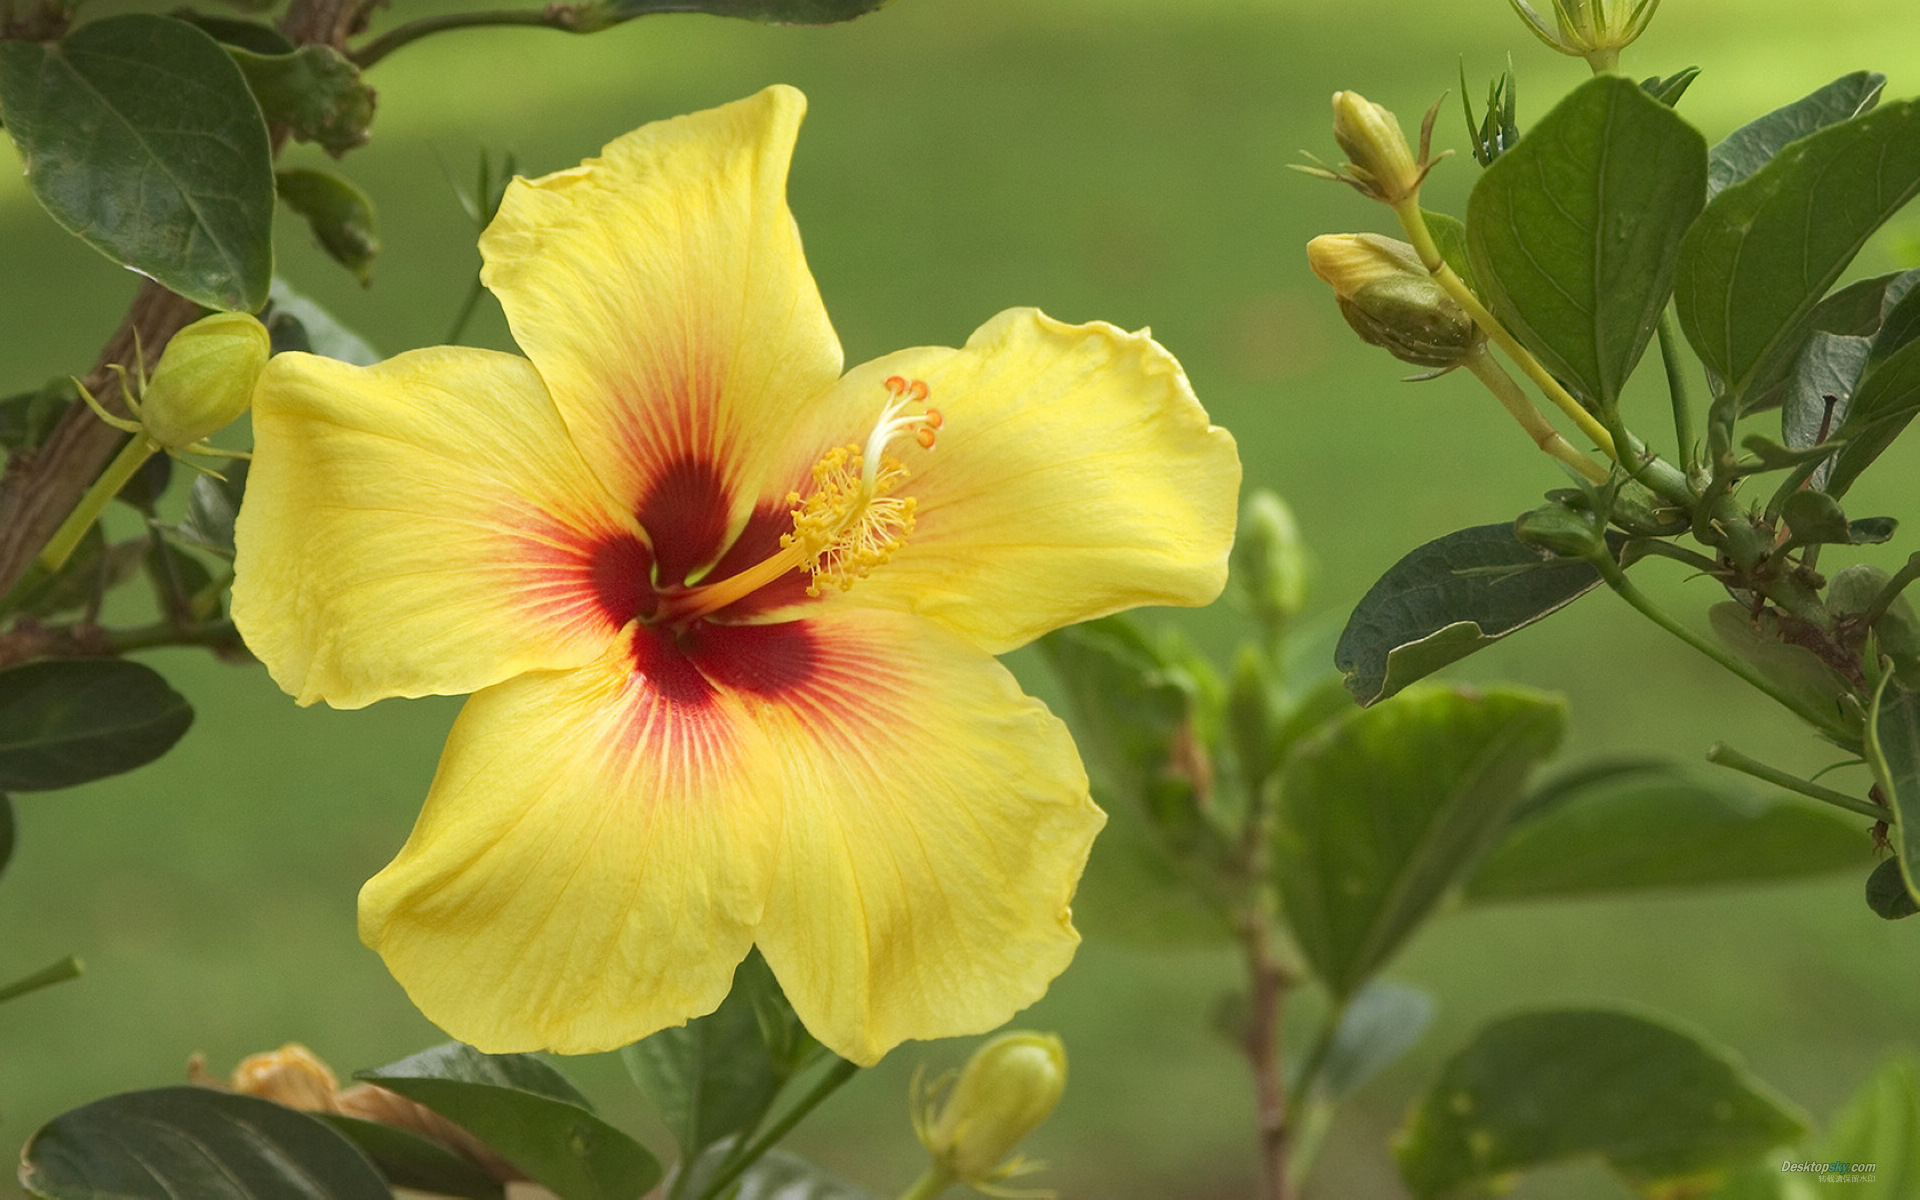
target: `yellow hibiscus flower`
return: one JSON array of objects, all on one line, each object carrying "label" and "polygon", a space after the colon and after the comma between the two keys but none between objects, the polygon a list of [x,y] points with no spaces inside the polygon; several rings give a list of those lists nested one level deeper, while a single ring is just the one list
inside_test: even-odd
[{"label": "yellow hibiscus flower", "polygon": [[484,274],[527,358],[458,346],[418,350],[365,369],[293,352],[272,359],[255,394],[255,460],[238,526],[233,618],[276,681],[301,702],[355,708],[389,696],[474,693],[456,723],[411,839],[360,894],[360,932],[430,1020],[484,1051],[602,1052],[715,1009],[747,951],[757,944],[811,1033],[843,1057],[869,1065],[902,1040],[987,1031],[1042,995],[1078,944],[1068,905],[1102,816],[1066,729],[992,658],[1057,627],[1139,604],[1205,604],[1222,589],[1240,472],[1231,436],[1209,424],[1177,362],[1145,333],[1061,324],[1031,309],[1002,312],[958,348],[910,348],[846,372],[785,201],[786,172],[805,100],[781,86],[735,104],[637,129],[579,167],[512,184],[482,243]]}]

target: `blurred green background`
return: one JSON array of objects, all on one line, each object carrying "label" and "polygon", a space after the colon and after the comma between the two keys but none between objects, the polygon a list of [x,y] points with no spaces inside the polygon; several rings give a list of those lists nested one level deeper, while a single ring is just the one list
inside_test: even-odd
[{"label": "blurred green background", "polygon": [[[1353,87],[1399,111],[1409,128],[1464,64],[1475,98],[1512,53],[1524,126],[1587,70],[1536,44],[1499,0],[1347,0],[901,0],[844,28],[793,31],[697,17],[652,18],[588,38],[519,29],[454,34],[406,48],[371,73],[382,104],[372,144],[343,163],[379,204],[387,246],[365,291],[282,221],[279,271],[389,353],[441,340],[478,261],[442,168],[467,181],[480,146],[513,151],[529,175],[571,165],[633,126],[789,81],[813,100],[792,175],[792,205],[850,363],[909,344],[956,344],[999,308],[1036,303],[1060,318],[1146,325],[1182,359],[1211,415],[1238,435],[1248,484],[1275,487],[1294,504],[1319,559],[1316,608],[1337,619],[1402,552],[1458,526],[1507,519],[1563,480],[1468,377],[1400,384],[1409,369],[1355,343],[1304,262],[1301,245],[1316,232],[1384,229],[1385,211],[1285,168],[1304,147],[1331,159],[1328,94]],[[241,1055],[299,1039],[346,1073],[440,1041],[353,933],[355,889],[398,848],[415,815],[458,700],[391,701],[358,713],[297,709],[259,672],[172,650],[150,656],[200,710],[187,740],[155,767],[83,789],[17,798],[21,845],[0,892],[0,976],[11,978],[74,951],[88,962],[85,979],[0,1007],[0,1141],[15,1145],[50,1115],[108,1092],[180,1081],[193,1050],[224,1072]],[[1441,1015],[1416,1055],[1367,1086],[1334,1129],[1310,1193],[1325,1199],[1400,1195],[1385,1145],[1438,1059],[1488,1016],[1559,1001],[1624,1003],[1660,1011],[1736,1048],[1757,1072],[1823,1119],[1882,1055],[1920,1031],[1920,921],[1886,925],[1865,910],[1857,877],[1794,887],[1447,915],[1389,973],[1437,994]],[[1030,1148],[1052,1166],[1038,1181],[1077,1197],[1209,1197],[1247,1194],[1254,1173],[1250,1092],[1238,1055],[1207,1026],[1239,972],[1227,949],[1126,947],[1091,935],[1075,965],[1020,1023],[1063,1033],[1074,1065],[1066,1102]],[[1717,737],[1808,772],[1832,758],[1733,680],[1602,593],[1465,665],[1455,678],[1515,680],[1568,693],[1575,718],[1568,761],[1617,750],[1695,757]],[[1920,92],[1920,31],[1907,0],[1670,0],[1623,66],[1640,75],[1704,68],[1681,108],[1714,141],[1741,121],[1861,66],[1888,72],[1892,97]],[[0,142],[0,395],[87,369],[136,281],[54,227],[26,193],[10,146]],[[914,1063],[954,1061],[965,1047],[908,1045],[853,1084],[796,1135],[799,1148],[880,1192],[898,1191],[919,1171],[904,1098]],[[1920,437],[1910,438],[1853,492],[1858,513],[1916,514]],[[565,1063],[609,1112],[667,1145],[614,1057]],[[1533,1176],[1517,1195],[1576,1198],[1625,1195],[1596,1167]],[[1697,619],[1716,588],[1658,560],[1640,569],[1644,584]],[[1204,613],[1155,613],[1222,655],[1242,631],[1226,605]],[[1460,154],[1437,171],[1428,206],[1459,211],[1477,168]],[[1858,270],[1890,270],[1920,234],[1917,212],[1867,248]],[[1631,419],[1664,449],[1663,395],[1645,392]],[[469,336],[504,348],[506,328],[489,300]],[[1037,694],[1057,695],[1037,658],[1023,652],[1012,663]],[[1464,147],[1457,101],[1449,96],[1435,144]],[[1890,567],[1913,549],[1910,535],[1861,555]],[[1315,1001],[1300,999],[1289,1028],[1302,1041]]]}]

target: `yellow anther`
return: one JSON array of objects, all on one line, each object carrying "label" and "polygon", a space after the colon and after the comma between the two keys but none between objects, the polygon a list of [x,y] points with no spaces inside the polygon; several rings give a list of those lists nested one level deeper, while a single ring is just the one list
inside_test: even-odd
[{"label": "yellow anther", "polygon": [[827,583],[846,590],[887,560],[903,545],[913,529],[915,500],[890,495],[910,475],[902,463],[882,454],[879,469],[870,480],[864,470],[864,457],[857,445],[848,445],[831,450],[813,468],[814,489],[805,496],[789,493],[795,532],[782,537],[782,547],[795,547],[804,555],[813,578],[807,593],[817,597]]}]

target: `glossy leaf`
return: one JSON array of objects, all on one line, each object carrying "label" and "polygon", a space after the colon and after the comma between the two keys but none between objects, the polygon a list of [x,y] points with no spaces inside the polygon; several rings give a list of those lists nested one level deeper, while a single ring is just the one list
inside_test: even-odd
[{"label": "glossy leaf", "polygon": [[453,1042],[356,1076],[383,1086],[439,1113],[484,1142],[532,1179],[553,1191],[563,1200],[636,1200],[660,1181],[661,1166],[644,1147],[594,1114],[584,1097],[553,1068],[529,1054],[487,1055]]},{"label": "glossy leaf", "polygon": [[1505,902],[1605,895],[1627,891],[1773,882],[1863,866],[1872,861],[1866,821],[1820,804],[1665,763],[1640,763],[1625,770],[1590,776],[1580,786],[1561,790],[1554,802],[1517,821],[1469,878],[1463,893],[1470,902]]},{"label": "glossy leaf", "polygon": [[1317,975],[1336,997],[1353,996],[1504,831],[1530,771],[1558,745],[1566,718],[1562,700],[1514,687],[1471,691],[1428,684],[1374,709],[1360,711],[1298,748],[1282,775],[1271,846],[1273,875],[1297,944]]},{"label": "glossy leaf", "polygon": [[475,1162],[429,1139],[396,1126],[336,1114],[324,1113],[315,1115],[361,1149],[390,1184],[443,1196],[465,1197],[469,1200],[504,1200],[504,1185],[494,1181]]},{"label": "glossy leaf", "polygon": [[[1770,360],[1768,376],[1753,381],[1748,412],[1781,403],[1783,439],[1789,447],[1805,448],[1832,437],[1838,429],[1886,316],[1920,281],[1920,270],[1865,279],[1837,290],[1816,305],[1783,342],[1800,347],[1795,357],[1777,356]],[[1825,472],[1815,475],[1815,487],[1823,486]]]},{"label": "glossy leaf", "polygon": [[1098,781],[1095,793],[1110,817],[1075,898],[1075,918],[1088,930],[1148,943],[1225,940],[1232,933],[1220,914],[1203,900],[1199,886],[1226,852],[1225,838],[1207,816],[1203,789],[1211,779],[1211,764],[1202,738],[1195,686],[1123,618],[1106,618],[1056,631],[1038,645],[1070,700],[1075,735]]},{"label": "glossy leaf", "polygon": [[32,1195],[58,1200],[264,1200],[391,1200],[391,1192],[371,1163],[351,1142],[317,1119],[269,1101],[210,1088],[182,1086],[115,1095],[63,1114],[38,1130],[23,1149],[19,1180]]},{"label": "glossy leaf", "polygon": [[1724,189],[1710,202],[1682,243],[1674,296],[1680,322],[1697,354],[1725,392],[1746,403],[1755,380],[1777,375],[1799,355],[1803,318],[1819,303],[1868,237],[1920,189],[1920,104],[1902,100],[1791,142],[1751,176]]},{"label": "glossy leaf", "polygon": [[1885,920],[1900,920],[1920,912],[1920,903],[1907,888],[1900,861],[1896,858],[1890,858],[1879,863],[1866,879],[1865,896],[1869,909]]},{"label": "glossy leaf", "polygon": [[1865,112],[1877,105],[1887,79],[1877,72],[1857,71],[1845,76],[1792,103],[1764,115],[1735,130],[1709,151],[1708,198],[1754,174],[1789,143]]},{"label": "glossy leaf", "polygon": [[1656,1186],[1707,1177],[1799,1136],[1806,1128],[1803,1116],[1722,1051],[1676,1030],[1630,1014],[1595,1010],[1565,1010],[1523,1014],[1493,1022],[1448,1061],[1394,1147],[1402,1177],[1416,1200],[1475,1194],[1480,1186],[1515,1172],[1578,1158],[1599,1157],[1645,1195]]},{"label": "glossy leaf", "polygon": [[755,951],[737,969],[730,994],[715,1012],[678,1027],[663,1030],[621,1051],[630,1074],[657,1107],[687,1161],[698,1157],[702,1150],[730,1136],[752,1130],[772,1105],[779,1091],[798,1063],[795,1051],[802,1034],[765,960]]},{"label": "glossy leaf", "polygon": [[241,73],[214,39],[182,20],[131,13],[83,24],[61,42],[0,41],[0,102],[36,198],[61,225],[104,254],[208,308],[254,311],[266,300],[272,272],[272,171],[266,125]]},{"label": "glossy leaf", "polygon": [[[797,1155],[778,1150],[770,1150],[749,1167],[723,1195],[729,1200],[878,1200],[872,1194],[832,1175]],[[691,1166],[687,1184],[679,1193],[688,1197],[702,1196],[708,1189],[708,1182],[721,1167],[733,1145],[729,1140],[713,1147]]]},{"label": "glossy leaf", "polygon": [[1387,982],[1373,982],[1364,987],[1348,1004],[1329,1047],[1320,1077],[1328,1101],[1338,1103],[1397,1061],[1421,1039],[1436,1010],[1431,995],[1416,988]]},{"label": "glossy leaf", "polygon": [[380,353],[358,335],[344,326],[318,305],[276,278],[272,284],[270,306],[262,320],[271,334],[273,353],[292,351],[308,352],[359,366],[370,366],[382,359]]},{"label": "glossy leaf", "polygon": [[1335,662],[1359,704],[1373,704],[1427,675],[1561,609],[1600,584],[1600,574],[1586,562],[1549,558],[1516,540],[1511,523],[1471,527],[1434,540],[1406,555],[1375,583],[1352,612],[1335,652]]},{"label": "glossy leaf", "polygon": [[332,47],[309,44],[289,53],[261,53],[231,45],[227,50],[241,71],[267,120],[283,128],[297,140],[317,143],[336,158],[367,141],[375,104],[374,90],[361,81],[358,69]]},{"label": "glossy leaf", "polygon": [[893,0],[605,0],[604,9],[617,21],[659,13],[697,12],[720,16],[742,18],[775,24],[820,25],[848,21],[883,8]]},{"label": "glossy leaf", "polygon": [[1476,284],[1494,314],[1565,384],[1591,406],[1610,410],[1646,347],[1671,292],[1676,249],[1704,202],[1706,150],[1704,139],[1668,107],[1625,78],[1604,75],[1579,86],[1483,172],[1471,194],[1466,225]]},{"label": "glossy leaf", "polygon": [[1909,1052],[1886,1059],[1835,1116],[1821,1145],[1821,1157],[1834,1162],[1873,1164],[1873,1190],[1877,1195],[1902,1196],[1920,1194],[1920,1072]]},{"label": "glossy leaf", "polygon": [[276,173],[277,192],[284,203],[307,221],[320,247],[333,259],[348,269],[363,286],[371,283],[371,265],[380,249],[376,216],[370,199],[352,183],[332,173],[307,169],[285,169]]},{"label": "glossy leaf", "polygon": [[1920,694],[1889,678],[1875,695],[1868,718],[1865,755],[1881,790],[1881,795],[1897,817],[1889,834],[1909,895],[1920,901]]},{"label": "glossy leaf", "polygon": [[182,737],[192,722],[192,708],[158,673],[140,664],[118,659],[47,659],[0,669],[0,789],[18,791],[47,790],[68,787],[132,770],[161,756]]},{"label": "glossy leaf", "polygon": [[1841,496],[1867,467],[1892,443],[1920,411],[1920,342],[1908,342],[1903,348],[1863,374],[1834,436],[1848,442],[1834,458],[1825,483],[1828,492]]}]

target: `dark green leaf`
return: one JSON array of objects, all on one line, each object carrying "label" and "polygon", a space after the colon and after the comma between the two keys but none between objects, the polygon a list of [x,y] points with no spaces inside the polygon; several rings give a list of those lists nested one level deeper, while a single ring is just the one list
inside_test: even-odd
[{"label": "dark green leaf", "polygon": [[192,721],[193,711],[156,671],[136,663],[114,659],[55,659],[24,663],[0,671],[0,790],[31,791],[64,788],[132,770],[161,756],[183,736]]},{"label": "dark green leaf", "polygon": [[169,455],[155,453],[147,459],[115,496],[115,500],[136,510],[148,519],[152,518],[158,504],[171,482],[173,461]]},{"label": "dark green leaf", "polygon": [[4,792],[0,792],[0,874],[3,874],[15,848],[17,828],[11,799]]},{"label": "dark green leaf", "polygon": [[1895,1196],[1920,1194],[1920,1079],[1916,1079],[1916,1065],[1910,1053],[1900,1053],[1883,1062],[1834,1118],[1822,1147],[1821,1157],[1832,1162],[1872,1165],[1873,1189],[1877,1195]]},{"label": "dark green leaf", "polygon": [[1408,554],[1376,582],[1352,612],[1335,652],[1335,663],[1357,701],[1368,705],[1390,696],[1408,684],[1553,613],[1600,584],[1599,572],[1585,562],[1547,558],[1516,539],[1510,522],[1464,529],[1430,542]]},{"label": "dark green leaf", "polygon": [[233,539],[234,524],[244,493],[250,464],[245,460],[236,460],[225,467],[222,478],[206,475],[196,478],[189,491],[187,512],[180,524],[165,529],[169,537],[180,544],[209,552],[230,562],[235,554]]},{"label": "dark green leaf", "polygon": [[1631,1014],[1570,1010],[1524,1014],[1494,1022],[1447,1063],[1394,1148],[1402,1176],[1416,1200],[1465,1195],[1511,1173],[1572,1159],[1599,1157],[1643,1193],[1658,1184],[1693,1180],[1743,1162],[1806,1131],[1804,1117],[1723,1052],[1682,1033]]},{"label": "dark green leaf", "polygon": [[31,565],[15,591],[9,595],[7,611],[43,618],[84,609],[96,604],[107,593],[133,577],[140,568],[147,547],[144,538],[108,546],[97,523],[89,529],[65,564],[57,572],[47,573],[37,561]]},{"label": "dark green leaf", "polygon": [[131,13],[85,24],[59,43],[0,41],[0,102],[35,196],[62,226],[110,257],[208,308],[255,311],[266,301],[272,270],[272,172],[266,126],[238,68],[211,37],[181,20]]},{"label": "dark green leaf", "polygon": [[1807,647],[1784,639],[1777,617],[1769,610],[1755,614],[1739,603],[1724,601],[1709,608],[1709,623],[1720,641],[1754,666],[1784,692],[1798,698],[1807,710],[1837,712],[1839,699],[1853,690],[1847,679]]},{"label": "dark green leaf", "polygon": [[150,538],[144,565],[161,614],[177,625],[195,624],[215,614],[221,603],[220,594],[208,569],[199,559],[182,551],[162,535]]},{"label": "dark green leaf", "polygon": [[60,378],[35,391],[16,394],[0,400],[0,451],[11,452],[36,449],[41,444],[71,403],[79,397],[71,379]]},{"label": "dark green leaf", "polygon": [[1476,287],[1464,223],[1448,214],[1423,209],[1423,214],[1429,230],[1444,260],[1472,290]]},{"label": "dark green leaf", "polygon": [[1473,902],[1504,902],[1631,891],[1779,881],[1866,865],[1872,855],[1864,821],[1828,807],[1664,764],[1642,762],[1629,769],[1590,777],[1581,787],[1561,790],[1553,803],[1530,818],[1518,820],[1467,881],[1464,897]]},{"label": "dark green leaf", "polygon": [[1469,98],[1463,60],[1460,69],[1461,96],[1467,123],[1472,155],[1481,166],[1485,167],[1518,142],[1519,136],[1517,124],[1517,85],[1509,60],[1509,68],[1490,82],[1485,112],[1477,121]]},{"label": "dark green leaf", "polygon": [[324,252],[352,272],[363,286],[371,283],[371,264],[380,249],[373,206],[369,198],[349,181],[328,172],[306,169],[285,169],[275,173],[278,195],[291,209],[306,219]]},{"label": "dark green leaf", "polygon": [[371,366],[383,357],[362,338],[342,325],[321,307],[276,278],[272,285],[270,306],[262,320],[271,335],[273,353],[300,350],[360,366]]},{"label": "dark green leaf", "polygon": [[1920,271],[1910,271],[1891,279],[1886,289],[1884,300],[1886,306],[1880,326],[1874,334],[1866,368],[1870,372],[1920,337],[1920,289],[1913,285],[1920,280]]},{"label": "dark green leaf", "polygon": [[1338,1103],[1399,1059],[1421,1039],[1435,1011],[1432,996],[1419,989],[1386,982],[1373,982],[1364,987],[1348,1004],[1329,1047],[1320,1078],[1328,1101]]},{"label": "dark green leaf", "polygon": [[373,89],[361,81],[358,68],[329,46],[308,45],[290,53],[265,54],[230,46],[228,52],[238,66],[267,120],[288,130],[296,140],[318,143],[336,158],[366,142],[376,100]]},{"label": "dark green leaf", "polygon": [[1890,517],[1870,517],[1850,521],[1848,539],[1849,544],[1863,545],[1872,544],[1883,544],[1891,540],[1898,527],[1898,519]]},{"label": "dark green leaf", "polygon": [[1794,102],[1738,128],[1709,152],[1708,198],[1756,173],[1787,145],[1824,128],[1852,118],[1875,107],[1885,86],[1885,77],[1877,72],[1859,71],[1843,77]]},{"label": "dark green leaf", "polygon": [[1642,81],[1640,86],[1648,95],[1671,108],[1676,105],[1700,73],[1699,67],[1689,67],[1665,78],[1651,77]]},{"label": "dark green leaf", "polygon": [[1792,468],[1806,463],[1821,461],[1837,452],[1842,443],[1827,441],[1814,443],[1802,448],[1790,448],[1758,435],[1750,435],[1742,441],[1742,446],[1756,457],[1746,474]]},{"label": "dark green leaf", "polygon": [[1706,151],[1704,139],[1671,109],[1622,77],[1601,76],[1578,87],[1481,175],[1468,202],[1467,232],[1475,279],[1493,313],[1559,378],[1590,405],[1609,410],[1639,360],[1672,291],[1675,250],[1704,202]]},{"label": "dark green leaf", "polygon": [[376,1170],[353,1144],[315,1118],[264,1100],[203,1087],[171,1087],[112,1096],[61,1115],[36,1132],[23,1150],[20,1180],[33,1195],[60,1200],[323,1200],[391,1200],[391,1193]]},{"label": "dark green leaf", "polygon": [[[872,1194],[838,1178],[796,1155],[773,1149],[761,1157],[723,1194],[727,1200],[878,1200]],[[725,1142],[712,1148],[691,1167],[687,1185],[680,1193],[689,1197],[699,1196],[707,1190],[708,1182],[721,1168],[733,1143]]]},{"label": "dark green leaf", "polygon": [[390,1184],[444,1196],[466,1197],[470,1200],[503,1200],[504,1189],[471,1160],[417,1134],[395,1126],[334,1114],[316,1114],[318,1118],[350,1140],[366,1154]]},{"label": "dark green leaf", "polygon": [[1715,196],[1682,242],[1674,295],[1681,326],[1722,392],[1745,404],[1756,381],[1780,376],[1799,353],[1805,316],[1818,304],[1867,238],[1920,188],[1920,104],[1904,100],[1826,128],[1785,146],[1764,167]]},{"label": "dark green leaf", "polygon": [[622,1057],[635,1081],[652,1100],[681,1148],[683,1161],[697,1158],[702,1150],[727,1137],[751,1130],[770,1108],[787,1074],[786,1065],[776,1061],[763,1036],[754,992],[779,988],[757,952],[737,969],[731,993],[715,1012],[678,1027],[663,1030],[622,1050]]},{"label": "dark green leaf", "polygon": [[171,15],[196,26],[223,44],[265,55],[286,54],[295,50],[294,44],[271,25],[261,22],[202,14],[180,9]]},{"label": "dark green leaf", "polygon": [[554,1191],[563,1200],[636,1200],[661,1178],[660,1164],[640,1144],[593,1114],[584,1097],[554,1069],[530,1054],[487,1055],[454,1042],[358,1075],[438,1112],[484,1142],[535,1181]]},{"label": "dark green leaf", "polygon": [[[1836,430],[1886,316],[1920,279],[1920,270],[1865,279],[1837,290],[1814,307],[1782,341],[1782,346],[1800,347],[1794,355],[1777,355],[1769,360],[1767,375],[1753,380],[1747,411],[1754,411],[1782,403],[1782,432],[1788,446],[1809,447],[1820,440],[1821,429]],[[1827,398],[1833,396],[1838,401],[1829,421]]]},{"label": "dark green leaf", "polygon": [[1907,888],[1900,862],[1897,858],[1888,858],[1877,865],[1866,879],[1865,894],[1868,907],[1877,915],[1887,920],[1896,920],[1911,916],[1920,911],[1920,903]]},{"label": "dark green leaf", "polygon": [[1788,528],[1792,545],[1823,544],[1848,544],[1851,540],[1851,525],[1837,501],[1831,496],[1818,490],[1802,489],[1791,494],[1781,506],[1781,515]]},{"label": "dark green leaf", "polygon": [[1891,832],[1893,846],[1908,893],[1920,901],[1920,695],[1889,678],[1875,695],[1868,719],[1865,756],[1879,784],[1884,801],[1892,808],[1895,819]]},{"label": "dark green leaf", "polygon": [[1835,496],[1843,495],[1855,480],[1890,445],[1920,411],[1920,342],[1912,342],[1862,376],[1846,407],[1844,419],[1840,420],[1835,436],[1848,442],[1834,458],[1825,481],[1825,488]]},{"label": "dark green leaf", "polygon": [[889,4],[893,0],[605,0],[605,11],[618,21],[659,13],[678,12],[697,12],[720,16],[742,18],[775,24],[820,25],[847,21],[875,11]]},{"label": "dark green leaf", "polygon": [[1370,710],[1362,710],[1296,750],[1282,777],[1271,846],[1274,875],[1296,941],[1318,976],[1336,997],[1351,996],[1384,964],[1452,886],[1461,880],[1504,830],[1529,772],[1557,746],[1565,722],[1565,703],[1540,693],[1508,688],[1473,691],[1426,685]]}]

